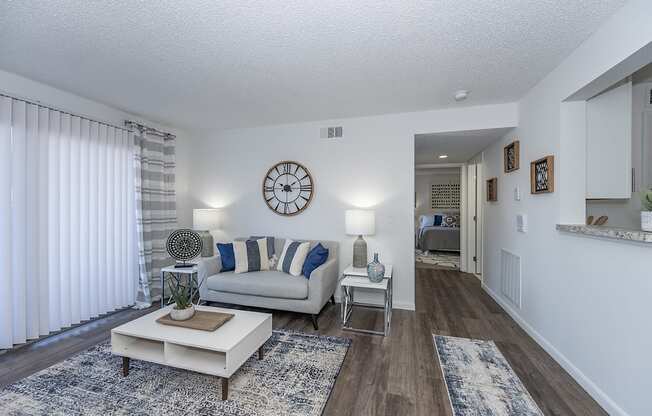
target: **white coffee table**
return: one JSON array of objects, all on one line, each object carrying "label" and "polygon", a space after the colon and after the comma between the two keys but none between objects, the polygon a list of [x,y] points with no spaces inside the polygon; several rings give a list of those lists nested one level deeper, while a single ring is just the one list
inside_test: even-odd
[{"label": "white coffee table", "polygon": [[248,358],[258,351],[259,359],[263,359],[262,345],[272,336],[272,315],[270,314],[205,306],[196,306],[197,310],[230,313],[236,315],[221,327],[212,332],[160,324],[155,321],[169,312],[172,306],[168,306],[115,328],[111,332],[112,353],[123,357],[123,376],[129,375],[129,359],[136,359],[221,377],[222,381],[222,400],[228,399],[228,380]]}]

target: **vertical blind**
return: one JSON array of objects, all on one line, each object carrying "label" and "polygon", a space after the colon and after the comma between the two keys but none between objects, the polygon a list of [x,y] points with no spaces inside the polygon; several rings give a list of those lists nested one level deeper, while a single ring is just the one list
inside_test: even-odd
[{"label": "vertical blind", "polygon": [[6,348],[117,309],[134,304],[138,281],[138,254],[135,218],[134,155],[133,135],[129,131],[16,99],[0,95],[0,348]]}]

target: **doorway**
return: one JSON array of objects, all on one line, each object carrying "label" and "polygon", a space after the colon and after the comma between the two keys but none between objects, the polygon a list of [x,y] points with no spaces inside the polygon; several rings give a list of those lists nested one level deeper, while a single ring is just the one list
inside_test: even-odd
[{"label": "doorway", "polygon": [[482,274],[483,248],[483,203],[484,199],[483,160],[482,152],[507,134],[512,128],[490,129],[458,131],[415,135],[415,203],[414,207],[415,223],[415,255],[416,267],[441,268],[457,270],[470,273],[480,278]]},{"label": "doorway", "polygon": [[465,167],[446,164],[441,166],[422,166],[415,169],[415,223],[418,227],[415,231],[415,259],[418,267],[460,270],[462,264],[461,259],[465,217],[460,210],[463,204]]}]

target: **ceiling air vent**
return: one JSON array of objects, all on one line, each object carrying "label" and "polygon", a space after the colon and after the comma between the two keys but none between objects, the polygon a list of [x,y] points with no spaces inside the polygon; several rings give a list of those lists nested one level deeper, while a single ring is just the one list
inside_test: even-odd
[{"label": "ceiling air vent", "polygon": [[339,127],[326,127],[320,128],[320,138],[341,138],[343,129],[341,126],[337,126]]}]

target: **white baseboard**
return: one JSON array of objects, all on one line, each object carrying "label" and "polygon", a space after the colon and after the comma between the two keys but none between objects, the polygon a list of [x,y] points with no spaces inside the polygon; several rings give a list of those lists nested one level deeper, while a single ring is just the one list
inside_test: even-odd
[{"label": "white baseboard", "polygon": [[393,309],[398,309],[402,310],[415,311],[415,304],[413,303],[397,302],[393,302]]},{"label": "white baseboard", "polygon": [[630,416],[603,391],[576,367],[559,351],[520,316],[517,311],[513,309],[511,305],[504,300],[483,283],[482,287],[517,323],[520,327],[524,330],[576,380],[603,408],[609,415],[620,416]]},{"label": "white baseboard", "polygon": [[[393,308],[391,309],[398,309],[402,310],[415,311],[415,304],[413,303],[399,302],[394,301],[393,304]],[[341,303],[341,296],[336,295],[335,297],[336,303]],[[378,306],[382,306],[381,302]]]}]

